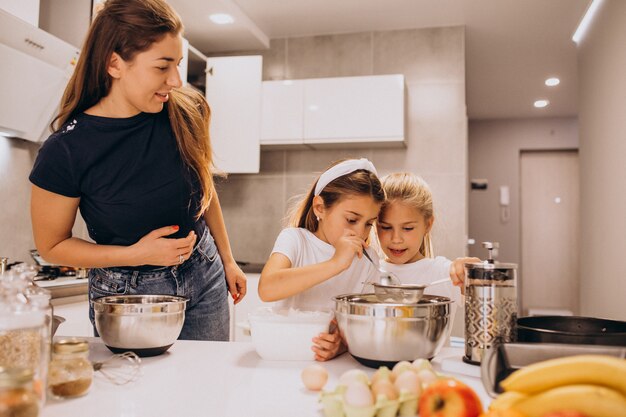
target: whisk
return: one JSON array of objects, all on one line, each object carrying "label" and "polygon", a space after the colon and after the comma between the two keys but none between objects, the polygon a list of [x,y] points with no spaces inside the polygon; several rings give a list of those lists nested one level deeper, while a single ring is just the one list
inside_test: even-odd
[{"label": "whisk", "polygon": [[103,361],[92,363],[93,369],[99,372],[108,380],[114,384],[119,385],[123,385],[134,381],[140,373],[141,358],[133,352],[128,351],[120,354],[115,354]]}]

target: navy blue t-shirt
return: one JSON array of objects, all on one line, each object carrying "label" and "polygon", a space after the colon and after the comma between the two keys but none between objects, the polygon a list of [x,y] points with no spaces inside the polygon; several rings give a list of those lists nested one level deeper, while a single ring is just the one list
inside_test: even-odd
[{"label": "navy blue t-shirt", "polygon": [[205,221],[195,219],[201,199],[201,190],[197,176],[194,171],[183,163],[169,120],[166,108],[159,113],[142,113],[129,118],[110,118],[81,114],[72,119],[61,129],[46,140],[40,150],[29,178],[33,184],[48,191],[68,197],[80,197],[79,209],[87,225],[90,237],[98,244],[130,246],[152,230],[166,226],[180,225],[179,232],[169,237],[184,237],[193,229],[200,238],[204,229]]}]

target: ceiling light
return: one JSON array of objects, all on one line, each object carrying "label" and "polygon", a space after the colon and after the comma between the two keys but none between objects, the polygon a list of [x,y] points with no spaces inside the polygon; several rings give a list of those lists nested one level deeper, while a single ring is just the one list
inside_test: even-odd
[{"label": "ceiling light", "polygon": [[538,100],[534,102],[534,107],[539,108],[544,108],[549,105],[549,101],[547,100],[541,99],[543,100]]},{"label": "ceiling light", "polygon": [[587,9],[576,30],[573,36],[572,35],[572,40],[577,44],[579,44],[586,31],[590,25],[593,18],[603,0],[593,0]]},{"label": "ceiling light", "polygon": [[560,83],[560,82],[559,78],[553,77],[545,80],[545,85],[550,87],[559,85]]},{"label": "ceiling light", "polygon": [[218,13],[214,14],[211,14],[209,17],[211,21],[217,24],[231,24],[234,22],[234,18],[231,15],[223,13]]}]

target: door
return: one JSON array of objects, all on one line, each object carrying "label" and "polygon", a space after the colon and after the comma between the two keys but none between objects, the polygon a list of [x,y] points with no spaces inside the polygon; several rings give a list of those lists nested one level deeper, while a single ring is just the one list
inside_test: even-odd
[{"label": "door", "polygon": [[579,237],[579,164],[577,151],[523,151],[520,156],[521,216],[521,281],[522,307],[525,314],[531,309],[557,313],[578,312],[579,304],[579,264],[578,259]]}]

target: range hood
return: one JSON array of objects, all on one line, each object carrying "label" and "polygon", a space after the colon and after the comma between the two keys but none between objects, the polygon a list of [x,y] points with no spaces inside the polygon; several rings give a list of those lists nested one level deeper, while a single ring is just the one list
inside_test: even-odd
[{"label": "range hood", "polygon": [[0,135],[19,138],[37,142],[44,140],[51,133],[48,126],[57,113],[62,94],[76,64],[80,52],[75,47],[32,25],[0,9],[0,80]]}]

